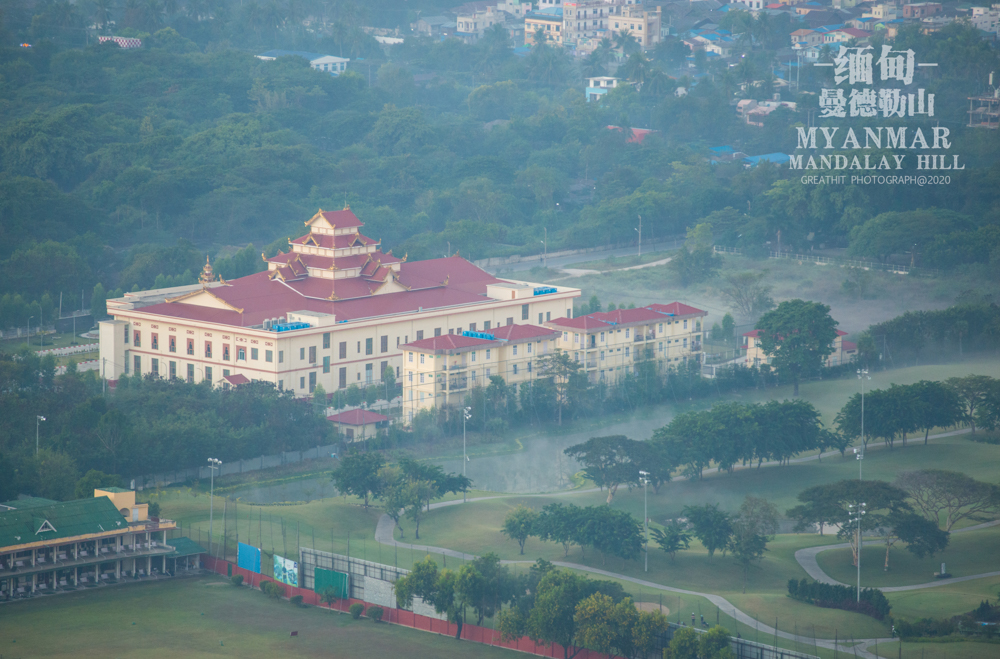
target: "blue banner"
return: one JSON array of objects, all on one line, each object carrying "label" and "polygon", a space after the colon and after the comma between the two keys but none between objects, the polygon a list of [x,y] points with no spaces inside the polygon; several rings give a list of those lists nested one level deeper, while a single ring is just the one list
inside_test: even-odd
[{"label": "blue banner", "polygon": [[238,544],[237,567],[259,574],[261,570],[261,549],[240,542]]}]

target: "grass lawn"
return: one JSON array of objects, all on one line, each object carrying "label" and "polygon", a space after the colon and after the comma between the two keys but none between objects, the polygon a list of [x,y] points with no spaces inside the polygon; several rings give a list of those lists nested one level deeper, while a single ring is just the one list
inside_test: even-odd
[{"label": "grass lawn", "polygon": [[[913,620],[928,617],[950,617],[974,610],[985,598],[995,602],[1000,592],[1000,577],[990,577],[926,589],[885,594],[892,605],[893,615],[898,618]],[[995,656],[1000,656],[998,651]]]},{"label": "grass lawn", "polygon": [[[884,571],[885,547],[865,546],[862,553],[861,572],[862,584],[877,587],[901,586],[934,581],[934,573],[940,571],[940,564],[945,561],[947,571],[955,577],[967,576],[1000,570],[1000,561],[996,549],[1000,543],[1000,527],[991,527],[985,529],[952,535],[945,551],[930,558],[919,559],[899,544],[891,550],[889,559],[890,571]],[[817,558],[820,567],[833,578],[844,583],[856,584],[857,574],[849,548],[831,550],[820,553]]]},{"label": "grass lawn", "polygon": [[[3,605],[0,617],[0,653],[8,657],[68,657],[99,658],[133,656],[155,657],[336,657],[342,659],[407,656],[417,659],[515,657],[513,652],[393,625],[372,623],[318,608],[295,608],[286,601],[269,600],[258,591],[232,587],[219,576],[137,584],[43,598]],[[292,630],[299,631],[298,637],[289,637]]]},{"label": "grass lawn", "polygon": [[[878,649],[878,656],[890,659],[896,659],[900,657],[904,659],[996,659],[1000,654],[1000,645],[994,644],[970,642],[950,643],[925,643],[903,642],[900,649],[898,641],[893,643],[880,645]],[[876,653],[873,646],[868,648],[869,653]]]}]

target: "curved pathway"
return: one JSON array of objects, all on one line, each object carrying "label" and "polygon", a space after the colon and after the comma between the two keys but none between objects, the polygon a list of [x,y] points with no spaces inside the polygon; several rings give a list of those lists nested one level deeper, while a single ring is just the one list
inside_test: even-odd
[{"label": "curved pathway", "polygon": [[[824,572],[818,564],[817,557],[819,553],[829,550],[847,548],[851,546],[848,542],[801,549],[795,552],[795,559],[808,575],[816,581],[832,585],[849,585],[835,580]],[[926,583],[903,586],[879,588],[883,592],[900,592],[934,587],[994,576],[1000,576],[1000,571],[942,579]],[[996,520],[952,531],[953,534],[964,533],[1000,525],[1000,520]],[[881,541],[864,541],[865,546],[885,546]]]},{"label": "curved pathway", "polygon": [[[878,642],[891,643],[899,640],[891,638],[867,639],[852,639],[851,644],[844,641],[836,644],[830,640],[819,640],[778,630],[753,618],[719,595],[676,588],[584,565],[560,561],[553,561],[554,565],[616,579],[651,589],[705,598],[735,620],[768,636],[777,636],[783,639],[806,645],[813,643],[826,649],[847,652],[866,659],[879,659],[876,655],[867,651],[868,647]],[[375,541],[385,545],[438,554],[467,561],[474,560],[478,556],[445,548],[397,541],[394,537],[395,521],[384,513],[378,521],[375,533]],[[801,549],[795,553],[795,558],[807,573],[815,580],[830,584],[839,584],[819,568],[816,557],[819,552],[834,548],[849,547],[847,543]],[[880,589],[884,592],[893,592],[932,587],[990,576],[998,576],[1000,572],[939,580],[933,583]],[[600,491],[598,487],[589,489],[533,494],[512,494],[493,497],[477,497],[466,500],[471,502],[514,497],[562,496]],[[831,452],[792,459],[787,462],[794,464],[836,456],[840,451]],[[462,504],[462,499],[431,503],[428,509],[434,509]],[[934,435],[928,439],[936,439],[967,433],[968,428]],[[999,520],[954,531],[965,532],[1000,524]],[[778,461],[764,462],[763,466],[779,466]],[[504,560],[503,564],[525,563],[531,561],[514,561]],[[706,469],[705,473],[718,472],[718,468]],[[866,450],[878,449],[881,447],[870,447]],[[881,544],[876,541],[865,544]],[[751,466],[736,469],[755,468]],[[685,480],[681,477],[673,480]]]}]

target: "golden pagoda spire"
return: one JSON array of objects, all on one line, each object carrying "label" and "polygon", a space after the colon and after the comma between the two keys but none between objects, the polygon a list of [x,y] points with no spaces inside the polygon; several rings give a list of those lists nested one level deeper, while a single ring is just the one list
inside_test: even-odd
[{"label": "golden pagoda spire", "polygon": [[212,267],[210,264],[208,255],[206,255],[206,262],[201,274],[199,277],[199,282],[204,286],[208,284],[213,282],[215,278]]}]

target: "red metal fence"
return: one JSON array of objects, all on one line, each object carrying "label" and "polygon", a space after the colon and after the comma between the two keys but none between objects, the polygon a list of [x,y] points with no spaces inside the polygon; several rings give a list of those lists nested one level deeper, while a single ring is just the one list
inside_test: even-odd
[{"label": "red metal fence", "polygon": [[[462,629],[461,639],[506,648],[541,656],[561,659],[564,655],[562,646],[557,644],[545,645],[535,642],[527,637],[509,642],[502,641],[498,631],[466,623]],[[458,625],[400,609],[384,607],[383,621],[437,634],[455,637]],[[274,581],[268,577],[239,568],[236,564],[202,554],[201,559],[203,566],[224,576],[242,575],[245,582],[258,587],[264,581]],[[362,603],[367,608],[374,605],[358,600],[338,599],[331,606],[321,603],[319,594],[309,590],[275,582],[284,589],[284,597],[288,598],[298,595],[302,596],[304,604],[346,612],[353,603]],[[606,654],[583,649],[575,656],[579,659],[610,659]],[[571,648],[569,655],[576,649]]]}]

